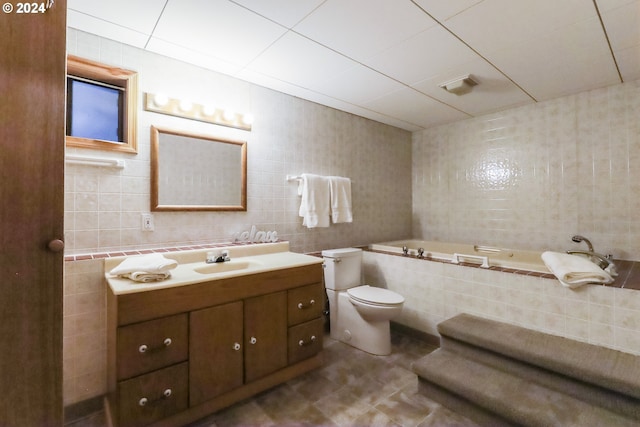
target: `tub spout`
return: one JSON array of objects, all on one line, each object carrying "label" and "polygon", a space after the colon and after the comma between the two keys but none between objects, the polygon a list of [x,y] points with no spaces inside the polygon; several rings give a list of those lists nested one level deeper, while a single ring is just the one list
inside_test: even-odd
[{"label": "tub spout", "polygon": [[417,257],[421,259],[424,258],[424,249],[422,248],[420,248],[418,249],[418,253]]},{"label": "tub spout", "polygon": [[589,253],[590,252],[594,252],[594,248],[590,240],[583,236],[579,235],[574,235],[571,240],[574,242],[579,243],[584,241],[587,244]]}]

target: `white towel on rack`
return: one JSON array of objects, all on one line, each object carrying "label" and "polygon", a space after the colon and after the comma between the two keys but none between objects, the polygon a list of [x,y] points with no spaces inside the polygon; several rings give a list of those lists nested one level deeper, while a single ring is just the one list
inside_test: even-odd
[{"label": "white towel on rack", "polygon": [[582,256],[563,253],[546,251],[542,253],[541,257],[545,264],[564,286],[571,288],[575,288],[585,284],[608,284],[613,282],[614,280],[610,274],[588,259]]},{"label": "white towel on rack", "polygon": [[352,223],[351,186],[351,180],[348,178],[336,176],[329,176],[331,204],[331,215],[333,223]]},{"label": "white towel on rack", "polygon": [[330,195],[329,180],[327,177],[310,174],[302,174],[301,198],[301,202],[299,210],[299,216],[303,217],[303,225],[309,228],[326,227],[330,226]]}]

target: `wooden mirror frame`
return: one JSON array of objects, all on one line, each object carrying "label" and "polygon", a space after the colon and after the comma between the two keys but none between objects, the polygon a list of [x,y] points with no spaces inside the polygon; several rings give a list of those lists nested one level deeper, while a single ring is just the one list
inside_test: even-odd
[{"label": "wooden mirror frame", "polygon": [[[151,126],[151,211],[247,211],[247,145],[246,141],[231,140],[205,135],[170,129]],[[166,134],[208,141],[215,143],[230,144],[238,145],[240,149],[240,166],[241,170],[240,197],[240,204],[236,205],[205,204],[187,205],[161,204],[159,199],[160,189],[160,138],[161,134]]]}]

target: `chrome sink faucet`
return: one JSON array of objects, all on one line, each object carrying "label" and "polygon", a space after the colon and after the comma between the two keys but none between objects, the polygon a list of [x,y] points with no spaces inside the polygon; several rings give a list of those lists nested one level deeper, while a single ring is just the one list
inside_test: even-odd
[{"label": "chrome sink faucet", "polygon": [[213,263],[220,263],[228,261],[230,261],[229,253],[226,249],[218,253],[212,252],[207,252],[206,258],[205,262],[210,264]]}]

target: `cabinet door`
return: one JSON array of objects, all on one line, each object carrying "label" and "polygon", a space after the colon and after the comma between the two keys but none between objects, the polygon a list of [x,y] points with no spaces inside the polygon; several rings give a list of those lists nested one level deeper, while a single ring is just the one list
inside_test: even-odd
[{"label": "cabinet door", "polygon": [[245,382],[249,383],[266,375],[283,368],[287,365],[287,292],[269,294],[245,300]]},{"label": "cabinet door", "polygon": [[190,405],[193,406],[240,386],[243,384],[243,353],[242,349],[243,335],[243,303],[240,301],[196,311],[190,313],[189,350],[189,365]]}]

